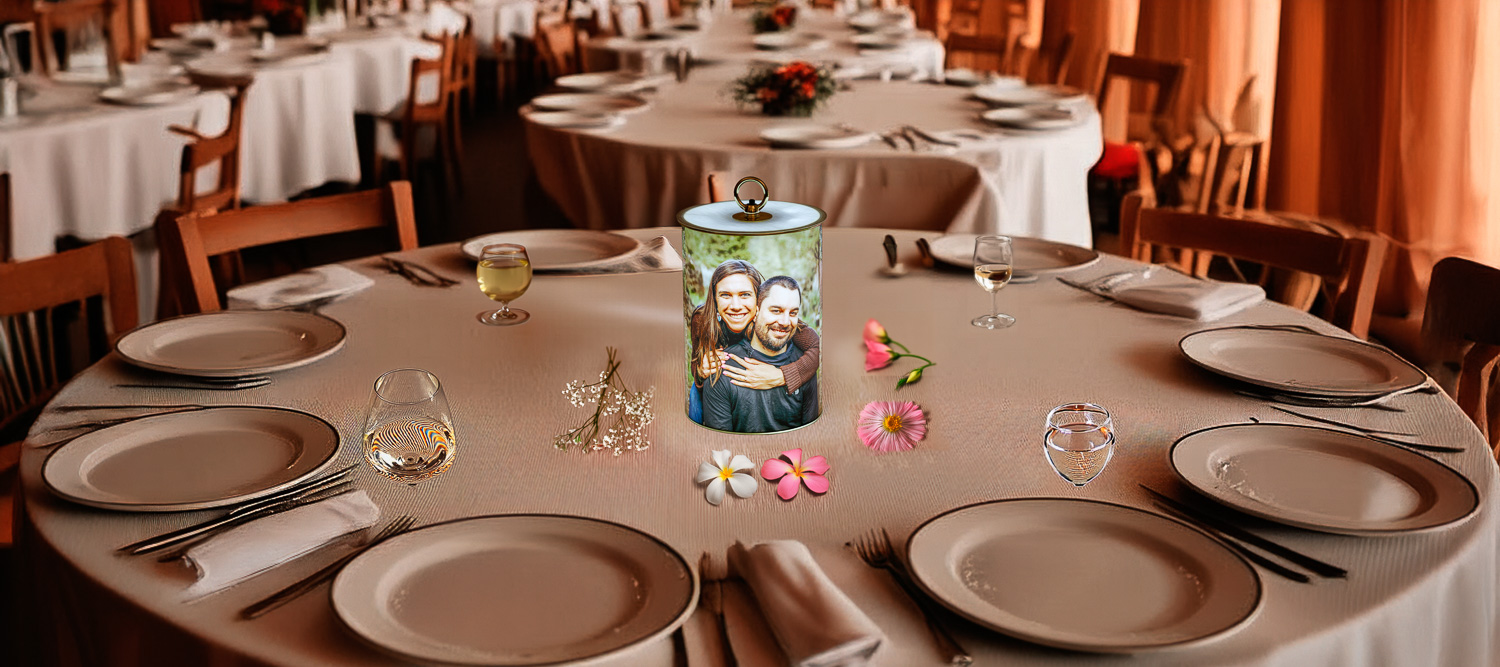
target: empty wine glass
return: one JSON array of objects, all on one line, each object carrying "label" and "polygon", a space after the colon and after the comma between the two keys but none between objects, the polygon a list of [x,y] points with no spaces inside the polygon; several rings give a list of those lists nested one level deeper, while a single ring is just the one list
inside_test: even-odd
[{"label": "empty wine glass", "polygon": [[379,377],[375,383],[367,414],[363,438],[366,459],[375,470],[386,477],[411,484],[434,477],[448,469],[455,459],[457,446],[446,396],[436,376],[422,369],[401,369],[387,372]]},{"label": "empty wine glass", "polygon": [[1066,480],[1078,487],[1082,487],[1099,475],[1111,459],[1114,451],[1115,439],[1111,416],[1105,408],[1091,403],[1071,403],[1056,406],[1047,414],[1044,450],[1051,467]]},{"label": "empty wine glass", "polygon": [[1015,323],[1015,317],[998,312],[997,292],[1011,280],[1013,256],[1011,238],[1004,236],[980,236],[976,239],[973,260],[975,280],[992,296],[991,314],[978,317],[971,321],[972,325],[988,329],[1007,328]]},{"label": "empty wine glass", "polygon": [[519,324],[528,320],[530,315],[527,311],[509,308],[508,303],[522,296],[528,290],[532,276],[532,270],[525,247],[517,244],[494,244],[483,247],[477,269],[477,277],[481,291],[490,298],[501,303],[500,310],[482,312],[477,317],[483,324],[501,326]]}]

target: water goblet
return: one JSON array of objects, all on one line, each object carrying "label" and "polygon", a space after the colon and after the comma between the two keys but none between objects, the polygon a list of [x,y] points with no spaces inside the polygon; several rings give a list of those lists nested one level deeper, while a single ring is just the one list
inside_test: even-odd
[{"label": "water goblet", "polygon": [[481,312],[477,317],[480,322],[487,325],[503,326],[519,324],[528,320],[530,315],[527,311],[508,307],[510,302],[523,295],[531,284],[532,272],[530,262],[525,247],[517,244],[494,244],[483,247],[476,271],[480,289],[485,295],[501,304],[501,308],[494,311]]},{"label": "water goblet", "polygon": [[1047,414],[1044,450],[1049,463],[1058,474],[1077,487],[1082,487],[1099,475],[1113,457],[1115,443],[1114,428],[1110,414],[1105,408],[1091,403],[1071,403],[1056,406]]},{"label": "water goblet", "polygon": [[366,460],[379,473],[391,479],[412,484],[437,476],[448,469],[455,459],[457,446],[446,396],[436,376],[422,369],[399,369],[382,374],[375,383],[366,418],[363,440]]},{"label": "water goblet", "polygon": [[976,239],[973,260],[974,277],[981,287],[990,293],[992,298],[991,314],[978,317],[971,321],[971,325],[988,329],[1006,328],[1015,324],[1015,317],[998,312],[997,293],[1011,280],[1013,259],[1012,242],[1009,236],[980,236]]}]

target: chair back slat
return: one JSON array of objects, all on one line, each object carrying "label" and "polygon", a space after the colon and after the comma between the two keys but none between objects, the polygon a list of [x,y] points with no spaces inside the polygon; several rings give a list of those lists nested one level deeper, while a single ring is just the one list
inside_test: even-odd
[{"label": "chair back slat", "polygon": [[0,172],[0,262],[9,262],[12,258],[11,250],[12,228],[11,197],[10,175],[6,172]]},{"label": "chair back slat", "polygon": [[[0,430],[46,401],[79,365],[64,366],[73,349],[66,338],[73,330],[93,333],[88,316],[88,301],[98,296],[104,301],[106,318],[101,329],[104,339],[88,347],[102,351],[120,334],[137,326],[137,309],[133,253],[130,243],[123,238],[113,237],[85,247],[27,261],[0,263],[0,306],[0,370],[5,374],[0,383]],[[59,327],[65,317],[70,317],[75,303],[83,327],[76,329]]]},{"label": "chair back slat", "polygon": [[163,263],[174,268],[165,275],[173,275],[179,284],[162,286],[184,296],[184,307],[191,312],[207,312],[221,309],[217,286],[209,261],[210,257],[249,248],[282,242],[354,231],[387,228],[393,232],[399,249],[406,250],[417,247],[415,219],[409,182],[395,181],[381,189],[298,201],[284,204],[254,207],[207,216],[191,213],[180,216],[165,214],[156,222]]},{"label": "chair back slat", "polygon": [[1366,336],[1386,247],[1384,240],[1368,235],[1346,237],[1255,220],[1141,206],[1141,195],[1133,194],[1126,197],[1122,212],[1122,246],[1136,259],[1150,259],[1152,246],[1202,251],[1323,277],[1333,291],[1323,314],[1330,321],[1362,338]]}]

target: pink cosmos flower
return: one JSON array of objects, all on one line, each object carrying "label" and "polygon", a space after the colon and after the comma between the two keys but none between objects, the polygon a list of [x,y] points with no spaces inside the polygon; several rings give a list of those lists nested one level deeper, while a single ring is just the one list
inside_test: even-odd
[{"label": "pink cosmos flower", "polygon": [[890,339],[884,327],[877,321],[872,318],[868,320],[865,326],[863,336],[866,341],[875,341],[881,343],[889,343]]},{"label": "pink cosmos flower", "polygon": [[883,368],[889,365],[901,355],[886,344],[866,338],[867,353],[866,358],[866,372]]},{"label": "pink cosmos flower", "polygon": [[814,456],[803,462],[801,448],[782,452],[779,458],[767,460],[762,465],[761,476],[768,481],[780,480],[777,484],[777,495],[784,500],[790,500],[796,496],[801,484],[805,484],[811,493],[821,494],[829,491],[829,482],[825,475],[830,468],[824,456]]},{"label": "pink cosmos flower", "polygon": [[926,416],[914,402],[875,401],[866,405],[860,413],[857,423],[857,434],[867,447],[882,453],[911,450],[926,434]]}]

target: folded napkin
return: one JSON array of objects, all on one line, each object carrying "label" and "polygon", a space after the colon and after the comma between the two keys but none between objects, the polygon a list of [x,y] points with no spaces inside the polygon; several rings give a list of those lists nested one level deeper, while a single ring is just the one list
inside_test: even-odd
[{"label": "folded napkin", "polygon": [[1084,283],[1059,278],[1064,283],[1145,311],[1167,314],[1202,321],[1215,320],[1241,311],[1261,302],[1265,297],[1265,291],[1258,285],[1238,283],[1227,283],[1190,277],[1171,271],[1149,271],[1145,278],[1133,278],[1115,286],[1103,289]]},{"label": "folded napkin", "polygon": [[748,585],[790,664],[799,667],[823,667],[865,664],[885,640],[883,633],[822,571],[805,545],[796,541],[773,541],[747,547],[737,542],[728,549],[729,569]]},{"label": "folded napkin", "polygon": [[183,559],[197,573],[197,581],[187,588],[187,599],[195,599],[223,590],[257,574],[311,552],[339,538],[375,525],[381,513],[363,489],[299,507],[235,527],[190,548]]},{"label": "folded napkin", "polygon": [[677,271],[683,269],[683,262],[665,236],[657,236],[630,253],[571,268],[545,270],[545,273],[581,275],[670,271]]},{"label": "folded napkin", "polygon": [[341,265],[326,265],[273,279],[241,286],[231,290],[227,294],[230,309],[272,309],[298,305],[330,297],[356,293],[373,285],[373,280]]}]

